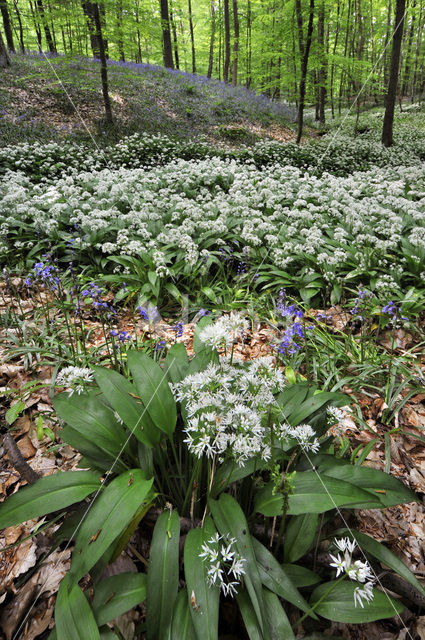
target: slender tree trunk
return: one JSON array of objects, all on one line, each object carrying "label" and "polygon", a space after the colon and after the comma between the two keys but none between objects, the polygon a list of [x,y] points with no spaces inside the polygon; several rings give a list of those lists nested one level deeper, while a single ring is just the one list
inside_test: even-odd
[{"label": "slender tree trunk", "polygon": [[246,56],[246,87],[250,88],[251,84],[252,56],[252,46],[251,35],[252,37],[251,28],[251,4],[250,0],[248,0],[247,7],[247,26],[246,47],[247,51]]},{"label": "slender tree trunk", "polygon": [[188,0],[188,5],[189,23],[191,43],[192,63],[192,73],[195,74],[196,72],[196,61],[195,50],[194,33],[193,22],[192,9],[191,0]]},{"label": "slender tree trunk", "polygon": [[108,125],[113,123],[112,111],[109,94],[108,85],[107,60],[105,53],[104,41],[102,31],[100,15],[98,3],[93,3],[93,13],[95,24],[97,37],[99,45],[99,54],[101,65],[101,73],[102,89],[105,111],[105,118]]},{"label": "slender tree trunk", "polygon": [[325,125],[325,112],[327,64],[327,59],[325,49],[325,9],[324,0],[321,0],[318,13],[317,32],[319,50],[320,66],[317,74],[318,90],[318,119],[321,125]]},{"label": "slender tree trunk", "polygon": [[224,18],[225,40],[225,53],[223,73],[223,80],[227,83],[229,80],[230,53],[230,27],[229,4],[229,0],[224,0]]},{"label": "slender tree trunk", "polygon": [[8,49],[12,52],[15,52],[15,49],[13,39],[13,34],[6,0],[0,0],[0,10],[2,14],[4,29],[5,36]]},{"label": "slender tree trunk", "polygon": [[238,11],[237,0],[233,0],[233,9],[234,31],[234,38],[233,55],[232,78],[232,85],[236,86],[237,82],[238,66],[239,38],[239,22]]},{"label": "slender tree trunk", "polygon": [[174,17],[174,14],[172,8],[170,11],[170,21],[171,29],[173,37],[174,57],[175,61],[175,67],[178,71],[180,68],[179,55],[178,48],[178,44],[176,24]]},{"label": "slender tree trunk", "polygon": [[297,137],[296,141],[298,145],[301,141],[303,127],[304,107],[305,102],[306,82],[308,63],[313,31],[314,9],[314,0],[310,0],[309,11],[309,18],[305,42],[304,42],[302,13],[301,4],[301,0],[296,0],[295,4],[297,17],[297,21],[299,40],[299,47],[301,59],[301,73],[299,89],[298,123]]},{"label": "slender tree trunk", "polygon": [[42,39],[41,28],[39,24],[38,18],[36,14],[35,9],[31,0],[29,0],[30,8],[33,20],[34,26],[34,27],[36,34],[39,51],[40,53],[42,50]]},{"label": "slender tree trunk", "polygon": [[172,51],[172,47],[170,29],[170,25],[168,4],[168,0],[160,0],[161,16],[162,28],[163,50],[163,55],[164,67],[173,69],[174,68]]},{"label": "slender tree trunk", "polygon": [[123,15],[123,11],[122,0],[117,0],[116,17],[117,28],[118,40],[118,48],[120,57],[120,61],[125,62],[125,57],[124,46],[122,26]]},{"label": "slender tree trunk", "polygon": [[207,78],[211,78],[212,74],[214,55],[214,51],[215,29],[216,11],[215,4],[215,0],[211,0],[211,34],[210,38],[209,57],[209,62],[207,74]]},{"label": "slender tree trunk", "polygon": [[392,0],[388,0],[387,19],[386,28],[386,32],[384,44],[383,66],[384,74],[384,85],[387,86],[388,84],[388,79],[389,71],[387,62],[388,56],[387,57],[388,51],[388,46],[390,35],[391,22],[392,4]]},{"label": "slender tree trunk", "polygon": [[5,43],[3,39],[3,35],[0,29],[0,68],[4,68],[9,67],[11,63],[10,60],[9,54]]},{"label": "slender tree trunk", "polygon": [[45,11],[42,0],[36,0],[37,9],[40,16],[40,21],[43,26],[45,34],[46,42],[50,52],[52,53],[56,52],[56,50],[50,29],[46,18]]},{"label": "slender tree trunk", "polygon": [[395,104],[397,91],[401,44],[402,43],[405,7],[406,0],[396,0],[396,6],[395,19],[391,57],[391,62],[388,88],[382,133],[382,144],[386,147],[392,146],[393,142],[393,125]]},{"label": "slender tree trunk", "polygon": [[19,28],[19,34],[20,46],[22,53],[25,53],[24,37],[23,32],[23,28],[21,16],[17,4],[17,0],[14,0],[14,5]]},{"label": "slender tree trunk", "polygon": [[332,53],[331,75],[330,80],[330,99],[331,105],[332,119],[336,118],[335,117],[334,100],[334,81],[335,65],[334,60],[338,42],[340,27],[340,1],[338,0],[337,5],[337,20],[335,32],[334,37],[334,41]]},{"label": "slender tree trunk", "polygon": [[405,59],[405,65],[403,77],[403,82],[401,88],[401,97],[407,95],[408,87],[410,82],[411,60],[411,54],[413,38],[413,35],[415,27],[416,13],[415,11],[416,7],[416,0],[413,0],[411,7],[412,11],[412,15],[408,38],[407,43]]},{"label": "slender tree trunk", "polygon": [[420,8],[420,12],[418,22],[416,41],[415,55],[414,60],[414,65],[411,83],[410,89],[410,93],[411,103],[413,104],[414,100],[418,66],[419,58],[420,46],[422,41],[423,23],[422,25],[423,13],[423,4],[422,0],[421,1]]},{"label": "slender tree trunk", "polygon": [[141,38],[139,24],[140,26],[139,13],[139,4],[138,0],[137,0],[136,4],[136,8],[135,19],[137,27],[137,53],[136,62],[141,63],[142,63]]}]

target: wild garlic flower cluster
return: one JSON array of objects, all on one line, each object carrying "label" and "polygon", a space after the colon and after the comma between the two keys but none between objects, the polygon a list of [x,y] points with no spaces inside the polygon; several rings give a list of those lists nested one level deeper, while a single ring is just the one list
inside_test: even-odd
[{"label": "wild garlic flower cluster", "polygon": [[328,283],[337,283],[354,261],[364,271],[369,273],[375,269],[384,274],[377,279],[376,288],[386,295],[399,289],[406,251],[410,258],[419,258],[425,246],[424,207],[425,170],[424,166],[376,168],[344,178],[328,174],[318,177],[286,164],[269,165],[261,170],[252,164],[214,157],[194,161],[176,160],[166,165],[142,169],[130,168],[104,169],[100,171],[73,171],[50,182],[35,184],[19,171],[11,172],[0,183],[0,252],[22,251],[22,237],[16,231],[23,223],[32,237],[38,232],[41,238],[71,236],[70,227],[77,225],[80,235],[75,241],[79,248],[103,255],[148,255],[152,262],[152,269],[160,277],[186,275],[186,268],[207,270],[223,257],[219,252],[234,241],[238,242],[238,261],[249,253],[250,267],[255,270],[262,264],[264,245],[271,248],[265,267],[286,269],[309,289],[317,272]]},{"label": "wild garlic flower cluster", "polygon": [[199,333],[200,340],[214,349],[217,350],[223,347],[227,350],[231,346],[238,336],[242,336],[244,331],[248,329],[248,321],[239,314],[232,311],[229,316],[223,315],[213,323],[206,326]]},{"label": "wild garlic flower cluster", "polygon": [[237,592],[237,588],[241,581],[245,572],[244,566],[245,560],[237,551],[235,545],[237,539],[223,536],[221,536],[217,533],[202,546],[202,550],[199,556],[207,565],[207,580],[210,586],[219,586],[225,596],[229,595],[233,597]]},{"label": "wild garlic flower cluster", "polygon": [[56,378],[56,386],[61,387],[65,387],[68,391],[70,397],[75,391],[78,395],[86,390],[88,384],[93,381],[93,372],[88,368],[73,366],[68,366],[60,371]]},{"label": "wild garlic flower cluster", "polygon": [[343,574],[352,580],[363,584],[363,587],[356,587],[354,591],[354,601],[356,608],[358,604],[363,608],[364,602],[368,603],[374,599],[373,589],[375,578],[370,566],[367,562],[363,562],[359,560],[353,560],[352,556],[357,545],[355,541],[352,541],[349,538],[335,539],[334,543],[340,552],[336,556],[329,554],[333,561],[330,566],[336,568],[336,578]]},{"label": "wild garlic flower cluster", "polygon": [[319,444],[314,431],[309,425],[290,426],[280,421],[281,415],[274,396],[285,387],[285,379],[281,371],[275,365],[272,357],[268,356],[254,359],[248,362],[230,364],[229,358],[221,358],[220,364],[211,364],[203,371],[186,376],[181,382],[171,385],[176,400],[183,403],[187,416],[184,430],[186,437],[184,441],[192,453],[199,458],[203,456],[210,458],[217,456],[220,462],[228,457],[234,460],[238,466],[244,466],[248,459],[258,456],[266,461],[270,459],[272,444],[299,444],[305,449],[317,451]]}]

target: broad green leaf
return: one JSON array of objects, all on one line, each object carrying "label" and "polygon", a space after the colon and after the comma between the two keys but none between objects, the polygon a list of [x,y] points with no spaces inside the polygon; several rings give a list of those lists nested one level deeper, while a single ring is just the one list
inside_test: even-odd
[{"label": "broad green leaf", "polygon": [[337,581],[322,584],[315,589],[311,597],[310,604],[312,606],[316,604],[333,585],[337,584],[333,589],[315,609],[316,613],[329,620],[345,623],[365,623],[392,617],[399,614],[404,610],[404,606],[398,601],[387,594],[377,589],[373,589],[374,599],[369,603],[364,603],[363,609],[359,604],[355,608],[354,599],[354,590],[358,587],[362,588],[362,584],[351,581],[346,581],[336,584]]},{"label": "broad green leaf", "polygon": [[254,512],[261,513],[267,517],[271,517],[281,515],[283,510],[283,496],[281,492],[275,492],[275,483],[271,481],[257,491],[254,501]]},{"label": "broad green leaf", "polygon": [[153,446],[159,442],[161,432],[153,423],[141,400],[137,401],[137,397],[136,387],[129,382],[125,377],[115,371],[100,367],[92,367],[96,381],[110,404],[137,439],[146,444]]},{"label": "broad green leaf", "polygon": [[126,470],[129,466],[124,463],[121,458],[117,459],[118,452],[114,454],[110,451],[106,451],[105,448],[100,448],[92,441],[88,435],[84,435],[70,427],[69,425],[65,425],[61,432],[61,439],[81,453],[84,459],[82,466],[80,461],[79,466],[83,468],[89,468],[101,471],[107,471],[115,462],[114,469],[118,473]]},{"label": "broad green leaf", "polygon": [[183,343],[176,343],[171,346],[168,351],[164,363],[164,372],[166,372],[171,382],[176,383],[181,381],[187,374],[189,363],[187,352]]},{"label": "broad green leaf", "polygon": [[257,458],[248,459],[242,467],[238,465],[233,461],[229,460],[220,465],[215,475],[211,491],[212,498],[214,497],[223,490],[230,484],[244,478],[249,475],[251,475],[262,468],[266,464]]},{"label": "broad green leaf", "polygon": [[159,516],[155,525],[150,550],[147,586],[146,619],[147,640],[159,640],[166,638],[171,622],[174,602],[176,598],[178,589],[179,565],[180,518],[177,512],[166,510]]},{"label": "broad green leaf", "polygon": [[57,640],[100,640],[100,634],[93,613],[87,600],[79,586],[75,584],[71,589],[69,583],[68,576],[65,576],[60,585],[57,597],[55,609],[55,624]]},{"label": "broad green leaf", "polygon": [[210,349],[200,340],[199,335],[200,331],[204,328],[212,323],[212,318],[209,316],[204,316],[198,322],[194,332],[193,341],[193,348],[196,354],[198,354],[205,350],[209,351]]},{"label": "broad green leaf", "polygon": [[295,587],[300,588],[316,584],[321,581],[321,577],[309,569],[295,564],[291,564],[283,563],[282,568]]},{"label": "broad green leaf", "polygon": [[178,593],[174,606],[172,621],[167,640],[193,640],[197,640],[197,638],[193,624],[188,599],[188,593],[186,587]]},{"label": "broad green leaf", "polygon": [[218,586],[209,586],[207,578],[208,565],[198,556],[202,551],[202,545],[208,542],[216,532],[212,519],[207,517],[203,528],[192,529],[187,535],[184,550],[184,567],[187,586],[188,605],[197,640],[216,640],[218,635],[219,598],[220,592]]},{"label": "broad green leaf", "polygon": [[114,479],[102,492],[92,505],[80,528],[77,536],[69,575],[71,581],[75,582],[81,579],[96,563],[110,546],[120,535],[125,529],[141,505],[145,501],[153,483],[153,479],[147,479],[144,473],[139,469],[134,469],[123,473]]},{"label": "broad green leaf", "polygon": [[425,590],[414,574],[410,570],[394,553],[382,544],[366,534],[348,529],[342,529],[337,531],[334,535],[338,536],[347,536],[351,539],[355,539],[362,550],[369,553],[377,559],[384,565],[390,568],[420,592],[425,597]]},{"label": "broad green leaf", "polygon": [[108,627],[106,625],[99,629],[100,633],[100,640],[119,640],[118,636]]},{"label": "broad green leaf", "polygon": [[289,417],[293,411],[299,407],[301,403],[305,400],[309,393],[309,389],[308,384],[300,383],[298,384],[294,384],[283,389],[277,397],[277,402],[279,405],[285,418]]},{"label": "broad green leaf", "polygon": [[264,636],[268,640],[269,636],[265,627],[262,614],[264,610],[264,605],[262,595],[263,590],[259,570],[254,552],[253,543],[245,516],[241,508],[235,499],[228,494],[222,494],[218,500],[210,500],[209,504],[215,524],[221,535],[234,537],[236,540],[236,546],[239,553],[245,560],[244,566],[245,570],[244,582],[258,620],[258,624]]},{"label": "broad green leaf", "polygon": [[145,354],[139,351],[131,350],[128,354],[128,362],[133,378],[134,385],[142,402],[154,424],[160,429],[168,435],[172,434],[176,426],[177,416],[176,404],[172,393],[168,383],[167,370],[162,370],[160,366]]},{"label": "broad green leaf", "polygon": [[353,465],[348,461],[337,459],[333,456],[328,454],[315,454],[309,456],[309,461],[304,459],[297,468],[306,469],[310,468],[310,463],[316,467],[319,472],[331,477],[348,482],[360,488],[367,489],[381,501],[382,505],[389,506],[407,502],[418,501],[416,494],[400,481],[396,478],[379,470],[370,467]]},{"label": "broad green leaf", "polygon": [[17,403],[11,406],[8,410],[5,415],[5,417],[7,424],[12,425],[18,417],[25,409],[25,402],[21,401],[18,401]]},{"label": "broad green leaf", "polygon": [[115,417],[112,410],[105,405],[98,396],[91,394],[74,395],[70,396],[66,393],[61,393],[54,398],[53,405],[58,415],[72,428],[73,432],[78,434],[78,438],[73,437],[72,446],[76,446],[78,450],[85,454],[84,447],[78,446],[78,439],[80,436],[84,446],[87,440],[91,447],[87,453],[90,457],[92,451],[97,451],[109,460],[115,460],[126,443],[127,435],[124,428]]},{"label": "broad green leaf", "polygon": [[305,612],[310,608],[307,602],[299,592],[285,572],[283,568],[269,550],[257,540],[252,538],[253,547],[262,583],[266,587],[271,591],[294,605]]},{"label": "broad green leaf", "polygon": [[293,426],[299,425],[305,421],[312,415],[326,404],[331,402],[335,406],[342,406],[347,404],[347,397],[345,394],[336,392],[321,392],[308,398],[298,406],[287,419],[289,423]]},{"label": "broad green leaf", "polygon": [[271,640],[295,640],[295,636],[292,629],[291,625],[279,599],[276,594],[266,588],[263,591],[263,597],[265,605],[265,617],[268,622]]},{"label": "broad green leaf", "polygon": [[137,573],[126,572],[105,579],[96,585],[92,605],[93,611],[97,624],[101,626],[119,616],[144,601],[146,597],[146,575]]},{"label": "broad green leaf", "polygon": [[0,529],[16,525],[28,520],[62,509],[82,500],[101,487],[98,473],[90,471],[69,471],[40,478],[34,485],[25,487],[5,500],[0,506]]},{"label": "broad green leaf", "polygon": [[[263,640],[264,636],[260,627],[257,616],[253,608],[251,600],[246,590],[242,589],[239,589],[236,599],[241,612],[244,624],[250,640]],[[263,613],[266,613],[265,608]]]},{"label": "broad green leaf", "polygon": [[284,560],[290,563],[294,562],[306,554],[314,541],[318,525],[318,514],[302,514],[297,516],[292,516],[286,528],[284,543]]},{"label": "broad green leaf", "polygon": [[297,472],[294,479],[294,491],[289,497],[289,505],[288,514],[293,515],[298,515],[308,513],[321,513],[342,506],[349,508],[376,508],[380,506],[380,501],[365,490],[358,488],[351,484],[313,471],[308,471],[304,472]]}]

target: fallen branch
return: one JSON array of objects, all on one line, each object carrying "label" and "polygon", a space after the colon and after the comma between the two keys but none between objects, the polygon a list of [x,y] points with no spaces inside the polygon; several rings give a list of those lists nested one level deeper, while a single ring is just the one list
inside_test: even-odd
[{"label": "fallen branch", "polygon": [[8,457],[10,463],[23,479],[27,481],[28,484],[34,484],[40,477],[38,473],[32,469],[30,465],[24,459],[15,441],[8,431],[3,438],[3,445]]}]

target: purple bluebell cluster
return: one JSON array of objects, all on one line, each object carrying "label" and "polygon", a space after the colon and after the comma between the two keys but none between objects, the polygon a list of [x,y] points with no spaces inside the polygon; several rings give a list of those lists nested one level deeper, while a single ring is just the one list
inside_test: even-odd
[{"label": "purple bluebell cluster", "polygon": [[293,355],[302,349],[299,342],[305,338],[305,331],[314,328],[311,326],[306,326],[303,320],[304,316],[303,312],[294,304],[288,304],[285,290],[281,289],[277,303],[277,309],[287,325],[285,329],[278,345],[272,345],[281,356]]},{"label": "purple bluebell cluster", "polygon": [[177,324],[172,327],[173,330],[175,334],[175,339],[180,338],[183,334],[183,324],[182,322],[178,322]]},{"label": "purple bluebell cluster", "polygon": [[156,306],[154,308],[152,305],[148,305],[147,307],[139,305],[137,308],[142,318],[151,324],[155,322],[158,318],[159,317],[158,310]]},{"label": "purple bluebell cluster", "polygon": [[409,319],[406,317],[401,315],[402,311],[400,306],[397,306],[394,302],[390,300],[387,304],[382,307],[382,313],[391,317],[391,323],[395,323],[399,318],[402,320],[406,321]]},{"label": "purple bluebell cluster", "polygon": [[89,288],[85,288],[81,291],[81,295],[84,299],[88,297],[92,299],[92,304],[93,308],[105,315],[107,320],[109,320],[114,316],[116,316],[116,312],[112,305],[108,304],[106,301],[102,300],[103,289],[97,285],[93,282],[89,282]]},{"label": "purple bluebell cluster", "polygon": [[164,349],[165,347],[165,340],[159,340],[155,346],[155,351],[160,351]]},{"label": "purple bluebell cluster", "polygon": [[112,330],[111,329],[110,334],[113,338],[117,338],[117,339],[121,344],[125,344],[124,343],[132,340],[132,338],[131,334],[124,330],[123,330],[119,332],[116,330]]},{"label": "purple bluebell cluster", "polygon": [[361,320],[359,321],[363,320],[363,318],[359,311],[362,306],[364,300],[367,296],[367,292],[364,288],[360,288],[358,292],[358,295],[354,302],[354,305],[350,311],[351,315],[356,319]]},{"label": "purple bluebell cluster", "polygon": [[[60,286],[59,270],[58,270],[57,266],[52,264],[47,261],[40,261],[35,264],[31,272],[24,281],[26,286],[30,287],[32,284],[32,279],[40,282],[52,292],[57,292]],[[44,259],[47,256],[43,256]]]}]

